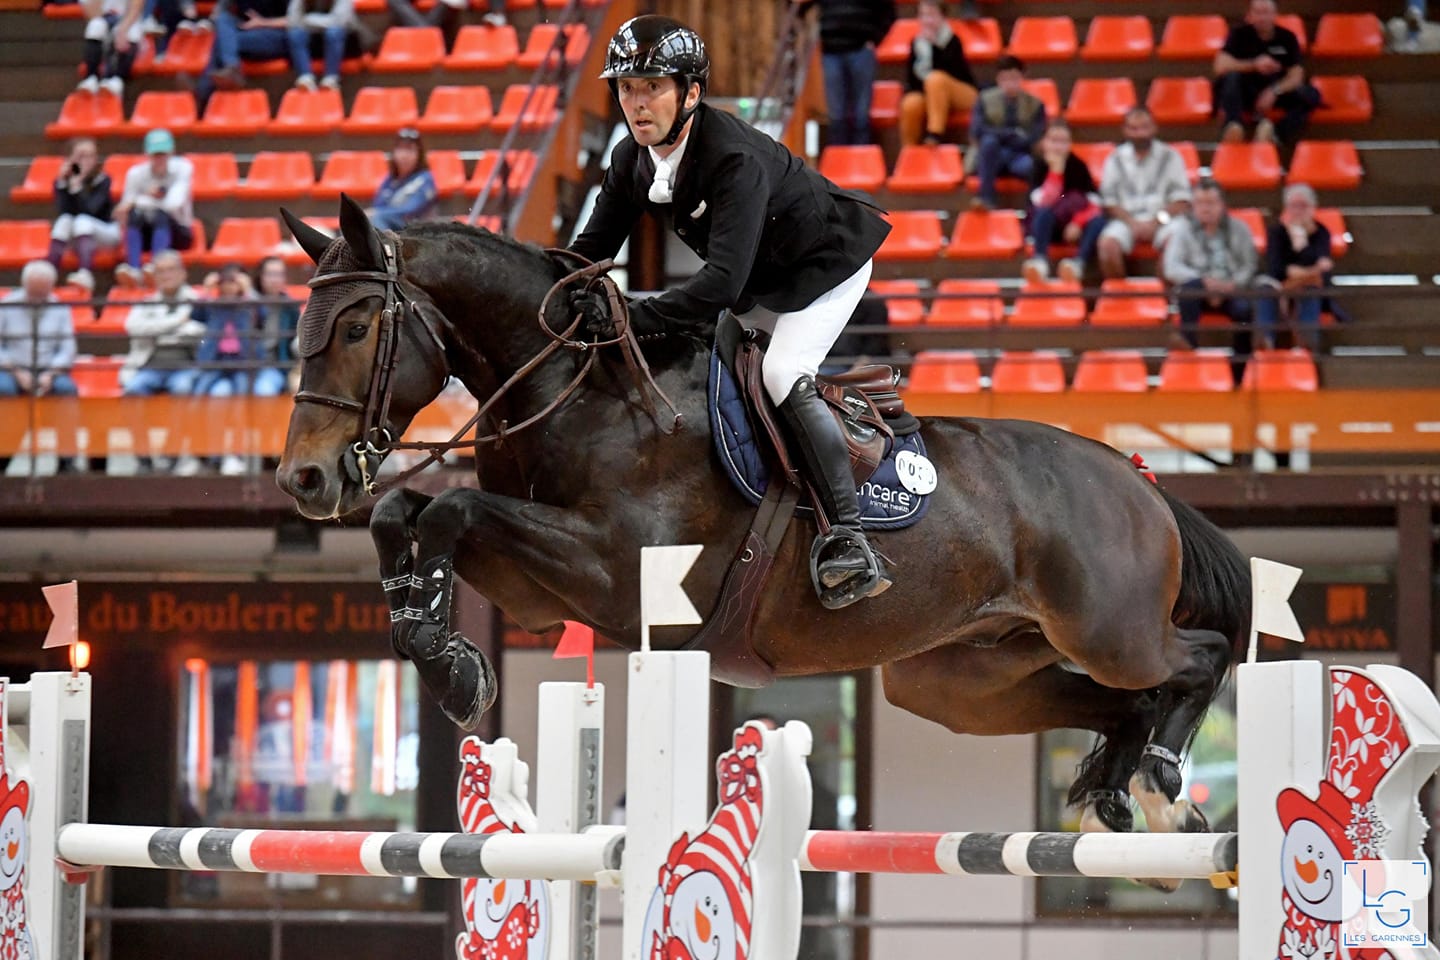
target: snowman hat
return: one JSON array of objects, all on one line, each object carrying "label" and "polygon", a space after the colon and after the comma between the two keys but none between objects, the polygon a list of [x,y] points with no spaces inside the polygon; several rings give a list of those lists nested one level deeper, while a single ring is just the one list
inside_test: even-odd
[{"label": "snowman hat", "polygon": [[1328,780],[1320,783],[1318,796],[1313,800],[1297,788],[1287,788],[1278,795],[1276,806],[1283,829],[1287,831],[1299,820],[1309,820],[1319,825],[1335,844],[1342,854],[1348,858],[1354,858],[1354,841],[1347,836],[1346,829],[1353,821],[1352,801]]}]

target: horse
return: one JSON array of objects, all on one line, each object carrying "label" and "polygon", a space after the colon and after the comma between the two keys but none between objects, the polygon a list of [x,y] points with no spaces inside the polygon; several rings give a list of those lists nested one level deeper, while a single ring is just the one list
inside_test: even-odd
[{"label": "horse", "polygon": [[[301,333],[302,372],[276,482],[309,519],[338,519],[368,501],[376,462],[454,375],[479,400],[495,435],[475,447],[478,488],[449,489],[432,497],[401,487],[375,501],[370,521],[398,653],[414,662],[428,691],[459,726],[472,727],[495,696],[496,677],[487,658],[449,625],[455,573],[527,631],[542,634],[574,620],[631,649],[640,647],[639,552],[646,545],[694,543],[706,546],[685,585],[702,606],[717,595],[753,510],[722,474],[712,450],[704,396],[714,323],[668,332],[642,346],[656,389],[675,403],[677,419],[664,414],[611,348],[555,332],[581,328],[550,293],[575,267],[556,253],[458,223],[423,223],[381,235],[354,201],[342,197],[339,236],[332,238],[284,212],[292,231],[317,268]],[[936,417],[921,428],[941,480],[922,523],[873,536],[897,574],[892,589],[840,612],[823,609],[810,585],[808,522],[787,530],[754,615],[755,650],[783,677],[879,668],[888,701],[957,733],[1002,736],[1076,727],[1098,735],[1068,794],[1087,830],[1132,830],[1132,793],[1151,830],[1208,830],[1203,812],[1179,796],[1181,761],[1250,626],[1249,574],[1243,558],[1221,531],[1107,445],[1028,421]],[[657,649],[680,647],[693,628],[656,629]]]}]

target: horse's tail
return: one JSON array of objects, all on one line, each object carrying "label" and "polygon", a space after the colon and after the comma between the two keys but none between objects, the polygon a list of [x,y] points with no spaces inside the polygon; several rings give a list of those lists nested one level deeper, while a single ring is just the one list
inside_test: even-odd
[{"label": "horse's tail", "polygon": [[1180,627],[1213,630],[1231,639],[1233,653],[1238,655],[1248,638],[1251,616],[1251,583],[1248,565],[1243,555],[1220,529],[1198,511],[1160,488],[1161,494],[1170,508],[1178,526],[1182,545],[1181,585],[1172,613],[1172,622]]}]

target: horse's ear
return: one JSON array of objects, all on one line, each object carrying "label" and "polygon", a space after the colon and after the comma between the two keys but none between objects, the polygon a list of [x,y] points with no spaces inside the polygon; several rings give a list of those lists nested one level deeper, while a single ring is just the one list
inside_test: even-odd
[{"label": "horse's ear", "polygon": [[385,270],[385,258],[380,238],[363,207],[343,192],[340,198],[340,221],[341,233],[356,258],[363,267],[374,270]]},{"label": "horse's ear", "polygon": [[331,236],[311,226],[283,207],[280,212],[284,221],[299,245],[314,263],[318,264],[321,257],[333,239]]}]

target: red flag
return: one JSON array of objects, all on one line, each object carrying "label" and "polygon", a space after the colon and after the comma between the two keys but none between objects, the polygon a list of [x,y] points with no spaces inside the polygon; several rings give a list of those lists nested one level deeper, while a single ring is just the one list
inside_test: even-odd
[{"label": "red flag", "polygon": [[563,634],[553,654],[553,659],[584,657],[587,662],[587,686],[594,686],[594,632],[592,628],[573,621],[565,621]]},{"label": "red flag", "polygon": [[78,638],[78,588],[75,580],[68,583],[43,587],[42,591],[54,615],[53,620],[41,649],[74,645]]}]

